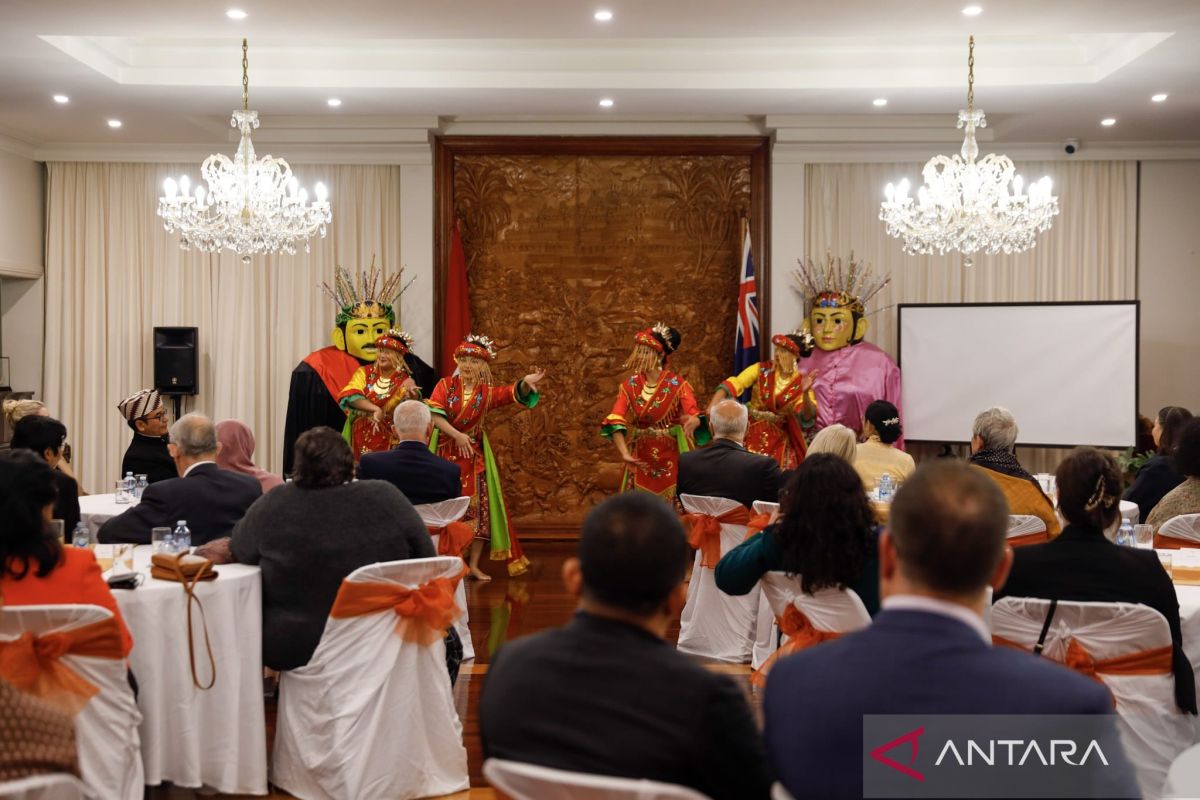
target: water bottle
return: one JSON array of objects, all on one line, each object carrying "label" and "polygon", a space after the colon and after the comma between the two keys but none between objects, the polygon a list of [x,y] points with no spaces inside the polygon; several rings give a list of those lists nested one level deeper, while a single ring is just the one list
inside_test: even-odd
[{"label": "water bottle", "polygon": [[890,502],[893,494],[893,488],[892,479],[889,472],[884,472],[881,476],[878,483],[878,497],[881,502]]},{"label": "water bottle", "polygon": [[136,476],[136,480],[134,492],[134,498],[140,500],[148,484],[148,477],[144,474],[140,474]]},{"label": "water bottle", "polygon": [[90,544],[90,532],[86,522],[80,521],[73,530],[72,541],[73,546],[77,548],[88,548]]},{"label": "water bottle", "polygon": [[136,479],[131,471],[127,471],[124,478],[124,482],[127,493],[133,498],[136,486]]},{"label": "water bottle", "polygon": [[191,546],[190,528],[188,528],[185,520],[178,520],[177,524],[172,536],[171,550],[175,553],[187,553]]},{"label": "water bottle", "polygon": [[1117,545],[1131,547],[1135,546],[1133,527],[1129,520],[1123,519],[1117,534],[1115,542]]}]

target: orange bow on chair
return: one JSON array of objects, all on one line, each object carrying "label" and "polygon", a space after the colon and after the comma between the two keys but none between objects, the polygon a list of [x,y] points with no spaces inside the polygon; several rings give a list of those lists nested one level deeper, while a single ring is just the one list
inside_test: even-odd
[{"label": "orange bow on chair", "polygon": [[1012,547],[1018,547],[1044,543],[1050,541],[1050,536],[1048,531],[1038,531],[1007,538],[1006,543]]},{"label": "orange bow on chair", "polygon": [[18,689],[40,698],[75,717],[100,689],[60,660],[65,655],[118,659],[123,658],[120,634],[115,618],[108,618],[77,628],[39,635],[27,632],[14,640],[0,641],[0,676]]},{"label": "orange bow on chair", "polygon": [[701,566],[714,569],[721,556],[721,524],[754,526],[762,518],[762,524],[748,533],[748,536],[761,531],[769,518],[766,514],[754,515],[745,506],[738,506],[717,516],[699,513],[688,513],[683,515],[682,520],[687,531],[689,544],[701,552]]},{"label": "orange bow on chair", "polygon": [[463,552],[470,544],[474,537],[474,530],[464,522],[455,521],[449,523],[443,527],[426,526],[431,536],[438,536],[437,553],[442,556],[461,556]]},{"label": "orange bow on chair", "polygon": [[815,645],[839,638],[841,633],[816,629],[806,615],[790,603],[783,616],[777,619],[782,634],[788,637],[787,641],[776,650],[752,675],[750,683],[757,688],[762,688],[765,684],[768,673],[778,659]]},{"label": "orange bow on chair", "polygon": [[[1148,675],[1163,675],[1172,673],[1173,663],[1173,651],[1171,645],[1135,652],[1097,661],[1076,638],[1071,638],[1068,642],[1066,653],[1063,664],[1072,670],[1103,685],[1102,675],[1123,676]],[[1032,648],[999,636],[993,636],[993,644],[1010,647],[1029,652]]]},{"label": "orange bow on chair", "polygon": [[461,614],[454,597],[456,588],[466,569],[455,578],[436,578],[411,589],[397,584],[385,583],[343,581],[329,616],[337,619],[361,616],[390,609],[398,616],[395,632],[405,641],[427,646],[444,637],[446,631]]}]

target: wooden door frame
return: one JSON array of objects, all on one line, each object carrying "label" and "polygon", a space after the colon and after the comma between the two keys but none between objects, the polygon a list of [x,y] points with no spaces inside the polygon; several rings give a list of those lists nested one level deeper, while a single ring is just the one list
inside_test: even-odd
[{"label": "wooden door frame", "polygon": [[566,137],[552,136],[437,136],[434,142],[434,183],[435,199],[434,240],[435,310],[434,342],[437,365],[442,363],[443,348],[458,344],[442,342],[442,322],[444,318],[450,240],[454,216],[454,159],[460,155],[530,155],[629,156],[749,156],[751,198],[750,219],[752,250],[754,257],[760,325],[760,356],[769,354],[770,256],[768,245],[770,229],[770,137],[659,137],[597,136]]}]

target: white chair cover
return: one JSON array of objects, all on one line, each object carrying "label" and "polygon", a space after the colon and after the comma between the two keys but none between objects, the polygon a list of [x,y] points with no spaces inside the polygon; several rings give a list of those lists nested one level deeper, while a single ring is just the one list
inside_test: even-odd
[{"label": "white chair cover", "polygon": [[[1122,741],[1130,761],[1136,768],[1139,785],[1145,798],[1156,798],[1160,795],[1169,766],[1174,758],[1194,741],[1195,733],[1191,721],[1180,712],[1175,702],[1173,673],[1158,675],[1097,675],[1115,698]],[[1065,663],[1067,648],[1073,638],[1097,661],[1171,645],[1170,631],[1165,618],[1153,609],[1139,604],[1059,601],[1044,643],[1042,657]],[[992,607],[992,633],[1032,651],[1038,639],[1050,606],[1050,600],[1005,597]]]},{"label": "white chair cover", "polygon": [[[460,520],[468,510],[470,497],[465,496],[439,502],[414,506],[426,527],[442,528],[451,523]],[[453,624],[460,637],[463,649],[463,661],[472,660],[476,657],[468,622],[468,607],[465,584],[461,580],[456,589],[456,600],[462,613],[458,620]],[[439,536],[433,535],[435,551],[438,543]]]},{"label": "white chair cover", "polygon": [[623,778],[573,772],[500,759],[487,759],[483,765],[483,772],[489,783],[514,800],[707,800],[707,796],[687,787],[648,780]]},{"label": "white chair cover", "polygon": [[1194,745],[1186,750],[1177,757],[1169,768],[1163,791],[1164,800],[1189,800],[1200,796],[1200,745]]},{"label": "white chair cover", "polygon": [[780,504],[775,502],[757,500],[752,503],[752,509],[755,514],[770,514],[779,510]]},{"label": "white chair cover", "polygon": [[789,605],[793,605],[806,616],[817,630],[846,634],[867,627],[872,620],[858,594],[851,589],[824,588],[812,594],[807,594],[802,590],[800,576],[793,577],[781,572],[769,572],[761,579],[760,585],[775,617],[782,617]]},{"label": "white chair cover", "polygon": [[1200,514],[1192,514],[1178,515],[1164,522],[1159,528],[1158,533],[1173,538],[1200,544]]},{"label": "white chair cover", "polygon": [[0,784],[0,800],[85,800],[88,796],[85,785],[73,775],[65,773],[58,773],[33,776]]},{"label": "white chair cover", "polygon": [[781,782],[775,782],[771,788],[771,800],[794,800],[793,796],[788,791]]},{"label": "white chair cover", "polygon": [[1007,537],[1012,538],[1035,533],[1045,532],[1047,528],[1044,520],[1034,515],[1010,515]]},{"label": "white chair cover", "polygon": [[[468,789],[467,755],[462,742],[462,725],[455,710],[442,641],[426,646],[405,642],[395,634],[397,615],[390,610],[354,617],[328,620],[320,642],[309,665],[281,674],[277,726],[271,770],[271,782],[303,800],[400,800],[448,794]],[[438,577],[453,578],[462,572],[462,560],[453,556],[373,564],[358,569],[345,579],[349,582],[392,583],[413,588]]]},{"label": "white chair cover", "polygon": [[[67,654],[62,657],[62,663],[99,688],[99,692],[88,702],[75,718],[76,739],[82,778],[90,793],[106,800],[141,800],[144,793],[144,776],[138,728],[142,718],[128,680],[125,660]],[[99,606],[66,604],[57,605],[8,606],[0,609],[0,639],[14,639],[27,632],[39,635],[75,629],[112,617],[112,612]]]},{"label": "white chair cover", "polygon": [[[756,625],[760,592],[757,586],[745,596],[728,596],[716,587],[714,569],[701,567],[701,552],[697,551],[688,590],[687,601],[682,612],[678,648],[682,652],[733,663],[751,662],[753,644],[756,638]],[[741,506],[738,502],[730,499],[680,494],[680,500],[686,512],[718,516]],[[721,552],[722,556],[745,540],[748,526],[721,523]]]},{"label": "white chair cover", "polygon": [[777,620],[765,593],[760,590],[755,625],[755,637],[752,648],[751,663],[752,669],[757,670],[778,648],[780,635]]}]

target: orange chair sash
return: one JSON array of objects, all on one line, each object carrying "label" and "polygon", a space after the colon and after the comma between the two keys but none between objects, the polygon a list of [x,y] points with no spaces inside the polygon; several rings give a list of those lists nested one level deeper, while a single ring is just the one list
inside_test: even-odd
[{"label": "orange chair sash", "polygon": [[1192,540],[1181,539],[1160,533],[1155,533],[1153,541],[1153,547],[1157,549],[1191,549],[1200,548],[1200,542]]},{"label": "orange chair sash", "polygon": [[[1068,642],[1066,655],[1063,663],[1072,670],[1101,684],[1103,675],[1122,676],[1171,674],[1173,667],[1173,651],[1171,645],[1126,654],[1106,659],[1096,660],[1077,639],[1071,638]],[[993,644],[1010,647],[1028,652],[1032,648],[998,636],[993,636]]]},{"label": "orange chair sash", "polygon": [[343,581],[330,613],[331,618],[339,619],[362,616],[391,609],[398,616],[395,633],[405,641],[427,646],[444,637],[446,631],[461,614],[454,597],[456,587],[462,577],[462,573],[453,578],[437,578],[413,588],[387,583]]},{"label": "orange chair sash", "polygon": [[765,513],[755,514],[747,521],[747,529],[746,540],[762,532],[768,525],[770,521],[770,514]]},{"label": "orange chair sash", "polygon": [[1051,537],[1048,531],[1039,531],[1008,538],[1006,541],[1009,546],[1016,547],[1038,544],[1044,543],[1050,541]]},{"label": "orange chair sash", "polygon": [[463,552],[470,544],[474,537],[474,530],[468,525],[460,521],[450,522],[445,527],[426,526],[431,536],[438,536],[437,553],[442,556],[461,556]]},{"label": "orange chair sash", "polygon": [[761,689],[765,684],[767,675],[777,660],[812,646],[839,638],[841,634],[834,631],[820,630],[814,627],[808,617],[793,605],[789,605],[782,617],[776,618],[781,631],[788,638],[752,675],[751,684]]},{"label": "orange chair sash", "polygon": [[714,569],[721,556],[721,524],[748,525],[753,518],[750,510],[743,506],[737,506],[717,516],[699,513],[688,513],[683,516],[683,521],[688,534],[689,545],[701,552],[701,566]]},{"label": "orange chair sash", "polygon": [[27,631],[15,640],[0,641],[0,676],[18,689],[40,698],[75,717],[100,689],[60,660],[67,655],[123,659],[121,637],[115,618],[109,618],[73,629],[39,635]]}]

